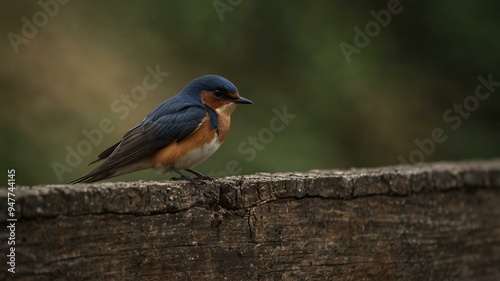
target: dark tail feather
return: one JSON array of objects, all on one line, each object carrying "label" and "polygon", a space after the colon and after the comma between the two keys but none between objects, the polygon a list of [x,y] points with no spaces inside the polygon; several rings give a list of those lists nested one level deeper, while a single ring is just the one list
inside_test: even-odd
[{"label": "dark tail feather", "polygon": [[91,183],[103,180],[112,177],[116,173],[108,171],[98,172],[97,172],[92,171],[88,173],[68,183],[70,184],[83,183]]},{"label": "dark tail feather", "polygon": [[[90,183],[95,182],[109,178],[114,176],[115,172],[109,169],[103,169],[102,164],[97,167],[91,171],[84,175],[68,183],[70,184],[81,183]],[[108,148],[99,154],[98,159],[88,164],[90,165],[105,159],[110,156],[113,152],[119,145],[121,141]]]},{"label": "dark tail feather", "polygon": [[121,141],[108,148],[99,154],[98,159],[95,160],[88,164],[91,165],[95,163],[105,159],[112,154],[112,153],[121,142]]}]

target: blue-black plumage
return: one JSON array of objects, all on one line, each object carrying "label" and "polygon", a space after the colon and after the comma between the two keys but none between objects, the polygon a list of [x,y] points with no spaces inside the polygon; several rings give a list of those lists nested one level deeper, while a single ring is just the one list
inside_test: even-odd
[{"label": "blue-black plumage", "polygon": [[190,180],[196,184],[194,179],[181,172],[181,170],[186,170],[194,174],[200,179],[208,179],[202,174],[191,169],[214,153],[226,138],[230,124],[230,117],[237,104],[253,104],[250,100],[240,96],[237,87],[224,77],[216,75],[205,75],[193,80],[183,89],[178,94],[163,102],[154,109],[138,124],[125,134],[118,143],[102,152],[93,163],[104,160],[99,166],[71,183],[89,183],[148,168],[156,168],[166,172],[173,170],[181,175],[181,177]]}]

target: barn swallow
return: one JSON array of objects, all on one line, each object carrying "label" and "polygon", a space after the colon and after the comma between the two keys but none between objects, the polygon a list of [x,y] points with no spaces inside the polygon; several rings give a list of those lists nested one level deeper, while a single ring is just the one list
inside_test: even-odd
[{"label": "barn swallow", "polygon": [[[159,105],[140,122],[125,134],[119,142],[100,153],[97,159],[88,165],[104,160],[100,165],[81,177],[69,183],[90,183],[149,168],[154,168],[164,172],[174,171],[180,175],[181,179],[189,180],[196,185],[198,181],[212,178],[196,171],[191,169],[205,160],[217,150],[227,137],[230,127],[230,117],[238,104],[254,104],[248,99],[241,97],[235,85],[225,78],[217,75],[205,75],[193,80],[176,95],[168,99]],[[196,178],[187,175],[183,170],[194,174]]]}]

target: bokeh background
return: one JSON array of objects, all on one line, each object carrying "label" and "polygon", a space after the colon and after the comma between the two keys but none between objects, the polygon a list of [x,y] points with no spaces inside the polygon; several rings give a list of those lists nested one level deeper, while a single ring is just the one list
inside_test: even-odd
[{"label": "bokeh background", "polygon": [[[500,150],[500,87],[487,99],[479,102],[476,109],[454,130],[456,123],[443,120],[444,113],[474,94],[480,75],[500,82],[500,1],[400,1],[402,12],[392,15],[390,22],[372,37],[368,45],[351,55],[349,64],[339,45],[343,42],[354,46],[355,26],[363,30],[374,18],[370,11],[377,12],[398,1],[227,1],[73,1],[63,4],[50,0],[41,3],[58,3],[57,10],[26,44],[19,44],[17,54],[8,36],[11,32],[23,37],[23,17],[32,22],[35,14],[43,24],[42,7],[37,1],[4,1],[0,14],[0,32],[3,36],[0,48],[1,124],[1,171],[15,167],[17,183],[27,185],[68,182],[90,170],[88,164],[103,150],[117,141],[159,103],[175,94],[193,78],[209,73],[221,74],[236,84],[241,94],[255,102],[253,106],[240,106],[233,115],[232,129],[226,142],[216,154],[196,169],[203,172],[220,175],[238,173],[296,171],[400,164],[400,156],[406,159],[418,148],[414,141],[428,139],[435,128],[444,129],[447,139],[421,160],[428,161],[499,157]],[[156,67],[170,74],[123,119],[110,108],[112,103],[141,83],[147,66]],[[96,129],[103,118],[109,118],[116,128],[73,167],[67,164],[68,147],[75,149],[85,137],[81,131]],[[269,123],[275,115],[273,109],[282,111],[285,106],[288,113],[296,115],[281,131],[269,135]],[[166,177],[153,171],[143,171],[112,180],[162,179]],[[64,165],[68,168],[57,177],[53,163]],[[248,137],[259,140],[259,145],[250,145]],[[246,151],[253,150],[256,157],[243,153],[239,146]]]}]

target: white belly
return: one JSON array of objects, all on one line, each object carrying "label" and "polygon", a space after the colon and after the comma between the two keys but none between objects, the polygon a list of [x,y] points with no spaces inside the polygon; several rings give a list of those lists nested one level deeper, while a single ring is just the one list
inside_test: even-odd
[{"label": "white belly", "polygon": [[173,166],[177,169],[188,169],[193,167],[199,164],[205,160],[213,154],[219,148],[221,144],[217,142],[217,138],[214,138],[211,142],[206,144],[202,147],[189,152],[175,163]]}]

